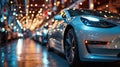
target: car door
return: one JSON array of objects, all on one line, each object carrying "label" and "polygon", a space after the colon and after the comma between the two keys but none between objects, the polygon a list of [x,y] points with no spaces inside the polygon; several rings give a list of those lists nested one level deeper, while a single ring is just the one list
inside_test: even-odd
[{"label": "car door", "polygon": [[[67,24],[66,25],[65,20],[57,20],[56,22],[55,20],[53,27],[54,27],[52,31],[52,40],[54,44],[53,48],[54,46],[54,49],[56,49],[61,52],[63,52],[63,36],[65,28]],[[63,11],[59,14],[62,15],[63,18],[66,19],[66,16],[65,11],[64,13]]]},{"label": "car door", "polygon": [[56,49],[60,51],[64,49],[61,47],[63,47],[62,43],[63,41],[63,37],[64,29],[66,25],[62,19],[62,21],[58,21],[58,23],[56,27],[53,35],[55,37],[53,37],[55,41],[55,43]]}]

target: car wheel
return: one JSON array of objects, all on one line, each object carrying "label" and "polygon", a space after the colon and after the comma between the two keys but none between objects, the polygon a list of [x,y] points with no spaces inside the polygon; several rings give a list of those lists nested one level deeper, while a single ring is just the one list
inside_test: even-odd
[{"label": "car wheel", "polygon": [[65,39],[65,51],[66,59],[71,67],[73,67],[73,65],[76,66],[74,65],[78,65],[80,60],[79,59],[78,53],[77,42],[74,30],[73,29],[69,29],[66,34]]}]

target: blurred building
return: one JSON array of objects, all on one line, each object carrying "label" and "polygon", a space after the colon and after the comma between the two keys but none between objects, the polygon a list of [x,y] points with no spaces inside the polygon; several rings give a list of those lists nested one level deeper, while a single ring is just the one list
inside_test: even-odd
[{"label": "blurred building", "polygon": [[19,10],[18,12],[19,7],[17,6],[18,4],[18,0],[0,0],[0,12],[1,10],[0,15],[0,23],[5,23],[5,27],[13,29],[17,32],[19,31],[20,32],[21,31],[21,27],[18,23],[18,21],[19,21],[17,17],[18,17],[18,14]]},{"label": "blurred building", "polygon": [[[24,6],[26,15],[24,15],[25,20],[24,18],[21,22],[25,28],[26,27],[31,28],[31,30],[35,30],[33,29],[40,27],[47,22],[50,18],[55,17],[53,16],[59,13],[59,11],[60,11],[65,8],[69,6],[75,2],[79,0],[25,0],[24,2],[25,8]],[[29,22],[27,21],[32,20]]]},{"label": "blurred building", "polygon": [[120,1],[118,0],[108,0],[105,2],[106,3],[97,7],[96,8],[96,9],[101,10],[105,10],[110,11],[116,13],[120,13]]},{"label": "blurred building", "polygon": [[[10,8],[14,13],[12,14],[17,14],[17,19],[21,21],[19,22],[21,22],[23,27],[26,28],[26,27],[28,28],[32,28],[32,30],[36,29],[37,28],[43,26],[41,25],[49,24],[48,21],[61,11],[63,9],[69,7],[73,7],[75,5],[79,8],[95,9],[102,10],[108,10],[114,12],[118,12],[120,11],[119,6],[119,0],[9,0],[10,4],[12,8]],[[0,6],[0,10],[2,8],[1,4]],[[6,1],[8,0],[4,0]],[[78,1],[80,2],[77,2]],[[14,9],[15,8],[17,9]]]}]

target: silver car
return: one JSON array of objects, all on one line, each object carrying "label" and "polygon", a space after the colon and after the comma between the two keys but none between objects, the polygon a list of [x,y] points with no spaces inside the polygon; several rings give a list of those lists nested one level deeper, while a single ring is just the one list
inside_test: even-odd
[{"label": "silver car", "polygon": [[48,33],[49,42],[48,43],[48,49],[54,48],[54,49],[59,51],[65,54],[66,58],[68,62],[71,66],[77,64],[81,62],[79,61],[85,62],[83,61],[96,62],[109,62],[120,61],[120,15],[107,11],[90,10],[86,9],[65,9],[60,12],[60,14],[59,14],[54,17],[55,20],[57,20],[54,24],[56,23],[57,24],[52,26],[55,27],[51,29],[50,33]]}]

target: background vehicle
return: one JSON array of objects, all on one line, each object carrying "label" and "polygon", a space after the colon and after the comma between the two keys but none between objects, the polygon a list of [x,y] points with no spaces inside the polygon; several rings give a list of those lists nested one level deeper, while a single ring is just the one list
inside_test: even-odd
[{"label": "background vehicle", "polygon": [[[66,58],[69,64],[72,66],[79,64],[80,64],[80,61],[85,62],[83,61],[101,62],[112,62],[120,60],[120,30],[119,32],[120,26],[120,15],[111,12],[105,11],[92,10],[82,9],[76,9],[72,8],[74,9],[66,9],[60,12],[60,14],[55,16],[55,20],[57,20],[55,27],[49,31],[48,36],[49,39],[48,44],[48,49],[54,48],[55,49],[58,51],[59,51],[66,55]],[[64,20],[64,22],[58,22],[62,20]]]},{"label": "background vehicle", "polygon": [[23,31],[23,35],[26,39],[27,38],[32,36],[31,30],[30,32],[30,29],[25,29],[27,30]]},{"label": "background vehicle", "polygon": [[43,45],[46,45],[48,41],[48,37],[47,39],[48,34],[48,30],[44,25],[44,27],[40,29],[35,29],[37,30],[33,33],[32,38]]},{"label": "background vehicle", "polygon": [[38,42],[42,43],[42,30],[41,29],[37,29],[33,32],[32,37],[33,39]]}]

